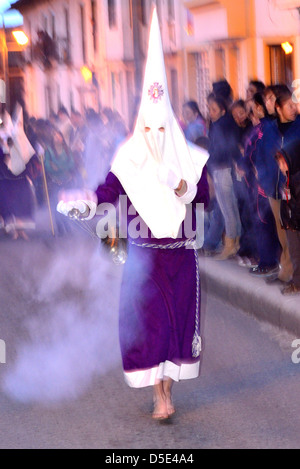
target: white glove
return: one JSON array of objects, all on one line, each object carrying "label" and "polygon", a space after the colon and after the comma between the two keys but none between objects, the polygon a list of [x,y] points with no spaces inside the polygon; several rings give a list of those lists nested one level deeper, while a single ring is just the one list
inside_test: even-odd
[{"label": "white glove", "polygon": [[69,214],[73,209],[77,210],[81,213],[79,214],[84,214],[88,209],[89,208],[87,204],[83,201],[79,200],[77,201],[73,201],[65,202],[61,200],[58,204],[56,210],[60,213],[66,216],[69,216]]},{"label": "white glove", "polygon": [[161,183],[166,185],[170,188],[174,190],[178,187],[181,180],[181,177],[177,176],[172,170],[165,165],[161,164],[158,169],[158,178]]}]

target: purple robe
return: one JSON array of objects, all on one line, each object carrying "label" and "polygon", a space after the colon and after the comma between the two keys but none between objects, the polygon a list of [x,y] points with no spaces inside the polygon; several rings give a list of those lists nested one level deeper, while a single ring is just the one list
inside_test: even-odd
[{"label": "purple robe", "polygon": [[[119,336],[125,379],[131,387],[141,387],[153,385],[165,377],[169,377],[177,381],[197,377],[199,373],[200,356],[193,357],[192,344],[195,331],[200,335],[200,291],[197,252],[192,248],[181,247],[173,249],[163,248],[180,241],[187,241],[183,231],[183,236],[178,239],[156,239],[149,233],[149,237],[131,240],[128,235],[128,257],[125,265],[121,289],[119,313]],[[97,188],[98,203],[116,203],[120,195],[126,195],[122,185],[114,174],[109,173],[105,183]],[[202,176],[198,184],[197,193],[193,202],[193,227],[195,227],[195,203],[203,203],[207,207],[209,196],[205,167]],[[137,215],[130,215],[126,212],[128,226]],[[131,203],[127,198],[127,211]]]},{"label": "purple robe", "polygon": [[19,223],[23,220],[27,223],[29,222],[34,223],[34,198],[33,191],[31,187],[31,183],[27,177],[29,173],[27,169],[22,173],[20,175],[16,176],[9,170],[4,161],[4,155],[1,149],[0,151],[0,215],[6,223],[15,218],[19,219]]}]

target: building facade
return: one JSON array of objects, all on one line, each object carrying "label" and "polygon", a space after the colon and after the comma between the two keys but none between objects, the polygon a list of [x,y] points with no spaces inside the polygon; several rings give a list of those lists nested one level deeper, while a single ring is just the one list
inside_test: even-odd
[{"label": "building facade", "polygon": [[[187,94],[199,102],[202,109],[206,107],[206,97],[213,81],[225,78],[232,86],[235,98],[245,98],[248,84],[251,79],[260,80],[266,84],[287,83],[290,87],[300,74],[300,0],[192,0],[183,2],[189,12],[190,18],[189,33],[184,43],[185,53]],[[284,51],[282,44],[289,44],[288,48]]]},{"label": "building facade", "polygon": [[[40,117],[48,116],[62,105],[69,110],[73,108],[83,113],[85,109],[91,107],[97,110],[107,107],[117,110],[128,123],[132,117],[139,95],[146,55],[152,2],[148,0],[20,0],[13,6],[22,13],[24,20],[23,30],[31,40],[26,52],[26,66],[24,67],[26,104],[29,115]],[[178,112],[184,95],[180,84],[183,73],[183,58],[182,35],[180,23],[183,5],[179,0],[156,0],[157,8],[161,26],[171,98],[175,109]]]},{"label": "building facade", "polygon": [[[152,3],[156,4],[161,27],[170,95],[175,112],[180,117],[182,102],[192,99],[198,102],[203,113],[206,114],[206,98],[214,81],[226,78],[232,87],[235,97],[244,98],[249,81],[254,78],[267,84],[285,82],[290,85],[300,76],[300,0],[96,0],[20,0],[13,6],[22,13],[24,20],[24,30],[30,39],[30,43],[25,53],[24,78],[25,99],[28,114],[38,117],[47,117],[62,105],[69,110],[73,108],[81,112],[90,107],[97,109],[108,107],[118,111],[128,124],[131,120],[139,97],[147,48],[147,43]],[[287,42],[291,47],[287,54],[282,47]]]}]

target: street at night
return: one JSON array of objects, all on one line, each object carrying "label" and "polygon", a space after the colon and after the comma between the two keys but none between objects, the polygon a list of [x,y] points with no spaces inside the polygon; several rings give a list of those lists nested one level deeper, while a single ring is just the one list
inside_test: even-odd
[{"label": "street at night", "polygon": [[13,242],[2,236],[0,245],[1,255],[1,338],[6,342],[6,364],[0,364],[1,384],[0,404],[1,408],[1,448],[91,448],[114,449],[279,448],[298,448],[300,443],[298,431],[300,410],[299,390],[300,380],[300,364],[292,363],[292,341],[297,337],[256,319],[216,298],[202,294],[202,333],[204,345],[200,378],[174,384],[175,416],[166,423],[154,422],[151,417],[151,389],[132,390],[124,383],[118,342],[117,306],[122,267],[114,265],[106,253],[100,253],[98,243],[76,229],[70,238],[54,238],[45,229],[28,242],[23,241]]},{"label": "street at night", "polygon": [[153,464],[201,464],[201,449],[300,449],[300,437],[300,137],[300,0],[10,0],[0,0],[0,445],[0,449],[99,449],[99,463],[138,466]]}]

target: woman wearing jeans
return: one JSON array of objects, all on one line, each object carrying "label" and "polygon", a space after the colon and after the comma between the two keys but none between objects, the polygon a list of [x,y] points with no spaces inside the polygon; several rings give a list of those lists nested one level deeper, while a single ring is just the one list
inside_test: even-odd
[{"label": "woman wearing jeans", "polygon": [[239,213],[237,200],[234,191],[232,176],[232,170],[233,162],[240,156],[237,143],[237,128],[232,117],[227,111],[226,104],[221,98],[210,95],[208,98],[209,115],[211,120],[211,125],[209,131],[209,150],[210,158],[208,164],[208,168],[213,180],[217,200],[225,221],[225,240],[223,249],[217,260],[224,260],[236,254],[239,249],[239,241],[241,234],[241,223]]}]

